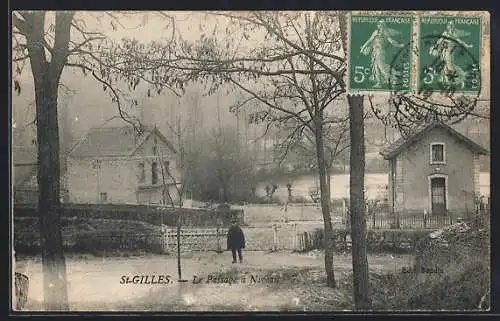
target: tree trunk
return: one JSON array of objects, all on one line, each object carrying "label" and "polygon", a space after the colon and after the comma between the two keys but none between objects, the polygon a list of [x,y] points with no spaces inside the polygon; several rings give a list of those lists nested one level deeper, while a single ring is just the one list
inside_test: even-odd
[{"label": "tree trunk", "polygon": [[326,183],[329,191],[331,191],[331,172],[330,168],[332,167],[327,167],[325,171],[326,171]]},{"label": "tree trunk", "polygon": [[68,303],[65,260],[63,252],[63,246],[60,217],[60,174],[59,141],[57,114],[57,86],[45,76],[40,77],[44,80],[36,79],[35,81],[37,120],[38,164],[38,210],[40,222],[40,230],[44,283],[44,300],[46,309],[51,311],[58,310],[68,310]]},{"label": "tree trunk", "polygon": [[222,202],[227,203],[228,201],[228,189],[229,189],[228,185],[224,180],[222,183]]},{"label": "tree trunk", "polygon": [[35,88],[38,159],[38,172],[37,176],[38,190],[38,206],[44,282],[44,301],[45,309],[49,311],[69,311],[66,274],[66,267],[63,249],[60,216],[60,148],[57,106],[58,92],[60,77],[67,58],[71,23],[74,12],[56,12],[54,46],[50,62],[47,61],[45,49],[42,45],[44,38],[45,12],[39,11],[24,15],[29,28],[24,30],[26,37],[28,50]]},{"label": "tree trunk", "polygon": [[350,162],[350,202],[351,224],[352,252],[353,276],[354,300],[356,310],[366,310],[371,308],[371,303],[369,293],[369,281],[367,255],[366,240],[366,229],[365,208],[364,185],[365,158],[363,96],[348,96],[350,127],[350,139],[351,143]]},{"label": "tree trunk", "polygon": [[178,219],[177,226],[177,236],[176,234],[177,240],[177,260],[178,276],[178,280],[182,280],[182,276],[181,257],[181,251],[180,236],[181,230],[180,223],[180,219]]},{"label": "tree trunk", "polygon": [[325,159],[324,146],[323,127],[322,123],[323,119],[321,111],[317,117],[315,124],[315,134],[317,158],[318,164],[320,187],[320,200],[324,223],[324,231],[325,265],[325,269],[327,277],[327,285],[330,287],[335,288],[336,286],[333,263],[333,238],[330,208],[330,191],[327,176],[327,165]]}]

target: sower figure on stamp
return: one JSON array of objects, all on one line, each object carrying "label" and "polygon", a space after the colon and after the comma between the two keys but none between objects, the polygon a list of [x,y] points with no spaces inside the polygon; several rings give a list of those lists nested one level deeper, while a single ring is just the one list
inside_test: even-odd
[{"label": "sower figure on stamp", "polygon": [[372,87],[379,88],[389,83],[390,71],[390,67],[386,60],[387,60],[387,51],[390,45],[400,48],[404,47],[404,44],[398,42],[392,37],[399,35],[400,32],[387,27],[385,21],[382,19],[378,21],[376,29],[373,32],[368,40],[364,43],[360,49],[360,52],[365,55],[371,55],[371,73],[370,80],[375,81],[375,85]]},{"label": "sower figure on stamp", "polygon": [[245,238],[244,234],[242,230],[238,225],[236,220],[232,220],[232,226],[229,228],[227,236],[227,249],[232,251],[232,256],[233,260],[232,263],[236,263],[236,254],[238,254],[238,258],[240,263],[242,263],[243,259],[242,255],[242,251],[245,247]]},{"label": "sower figure on stamp", "polygon": [[468,36],[470,33],[457,29],[452,21],[449,21],[441,35],[430,49],[430,55],[439,57],[443,66],[440,73],[440,81],[445,85],[463,85],[466,79],[467,74],[459,65],[455,63],[455,54],[459,52],[459,46],[469,49],[473,47],[473,45],[467,43],[461,39],[461,37]]}]

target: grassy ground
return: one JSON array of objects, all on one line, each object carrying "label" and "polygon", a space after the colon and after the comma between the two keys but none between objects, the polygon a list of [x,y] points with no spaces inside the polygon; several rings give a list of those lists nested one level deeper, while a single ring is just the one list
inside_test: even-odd
[{"label": "grassy ground", "polygon": [[[90,256],[76,255],[67,257],[67,270],[71,310],[130,311],[191,311],[248,310],[263,311],[298,310],[302,311],[341,310],[352,308],[351,290],[347,287],[332,289],[326,287],[323,269],[323,255],[319,251],[306,254],[296,254],[288,252],[278,252],[246,251],[243,264],[231,264],[230,253],[199,252],[184,255],[182,259],[183,277],[191,281],[185,284],[176,282],[161,285],[131,284],[120,284],[121,276],[146,275],[170,275],[173,281],[177,281],[177,271],[176,258],[169,256],[148,256],[121,258],[98,258]],[[30,278],[28,310],[40,310],[43,298],[41,266],[39,257],[24,258],[17,263],[17,271],[27,274]],[[405,256],[392,259],[389,255],[370,255],[369,260],[370,267],[373,271],[390,273],[407,265],[408,260]],[[339,281],[349,275],[352,265],[351,256],[335,256],[335,266],[336,276]],[[211,275],[213,280],[219,275],[219,283],[192,283],[194,275],[205,280]],[[224,283],[224,278],[233,275],[238,281],[246,274],[246,282],[234,284]],[[252,275],[255,280],[263,279],[261,283],[251,282]]]}]

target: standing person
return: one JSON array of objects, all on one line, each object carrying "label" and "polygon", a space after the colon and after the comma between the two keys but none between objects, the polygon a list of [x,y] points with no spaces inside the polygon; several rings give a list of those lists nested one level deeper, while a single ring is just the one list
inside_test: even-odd
[{"label": "standing person", "polygon": [[227,250],[231,249],[233,259],[232,263],[236,263],[236,254],[238,254],[238,259],[241,264],[243,260],[242,253],[242,249],[245,248],[245,238],[244,234],[242,230],[238,225],[236,220],[232,220],[232,226],[229,228],[227,236]]}]

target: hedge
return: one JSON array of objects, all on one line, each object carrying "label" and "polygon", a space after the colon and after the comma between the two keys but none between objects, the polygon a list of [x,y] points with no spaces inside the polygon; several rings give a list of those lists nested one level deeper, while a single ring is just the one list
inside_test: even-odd
[{"label": "hedge", "polygon": [[[62,204],[61,217],[77,217],[103,219],[112,219],[141,221],[156,225],[164,224],[171,226],[176,226],[179,218],[182,226],[189,227],[214,227],[219,223],[225,226],[230,226],[231,220],[236,219],[240,224],[244,225],[244,214],[242,209],[231,209],[224,207],[213,209],[185,208],[170,208],[141,205],[109,204]],[[38,217],[36,205],[23,204],[19,204],[14,207],[14,217]]]},{"label": "hedge", "polygon": [[[63,217],[61,220],[61,228],[63,240],[63,247],[66,252],[77,253],[95,253],[117,251],[121,250],[130,251],[135,250],[156,253],[161,253],[162,249],[160,240],[161,234],[160,227],[145,222],[107,219],[67,218]],[[40,253],[40,244],[39,221],[37,217],[16,217],[14,220],[14,248],[17,254],[36,254]]]},{"label": "hedge", "polygon": [[[371,253],[389,252],[396,253],[413,253],[416,243],[431,232],[428,230],[367,230],[367,251]],[[318,228],[309,232],[304,232],[303,240],[302,251],[309,251],[315,249],[324,249],[324,229]],[[350,231],[346,229],[335,229],[332,234],[335,246],[335,251],[341,253],[351,251]]]}]

